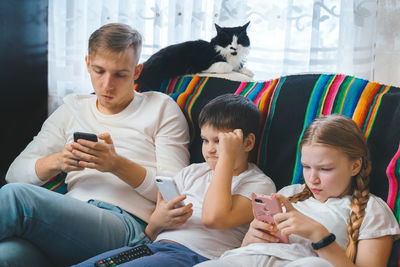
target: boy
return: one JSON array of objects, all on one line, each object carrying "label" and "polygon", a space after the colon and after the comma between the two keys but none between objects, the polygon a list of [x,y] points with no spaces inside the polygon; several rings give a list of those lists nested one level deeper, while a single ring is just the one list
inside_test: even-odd
[{"label": "boy", "polygon": [[[145,231],[148,237],[156,242],[147,245],[154,254],[150,256],[141,257],[124,264],[128,266],[192,266],[201,262],[219,257],[223,252],[231,248],[239,247],[250,222],[253,217],[251,199],[251,192],[272,194],[275,190],[275,186],[271,179],[253,164],[248,162],[249,153],[254,147],[260,118],[259,109],[249,100],[239,95],[228,94],[217,97],[207,104],[202,110],[199,116],[199,125],[203,141],[202,152],[206,162],[188,166],[175,176],[175,180],[181,195],[166,203],[159,192],[156,208],[150,218]],[[102,254],[83,263],[79,266],[92,266],[96,261],[129,249],[129,246]],[[180,208],[176,205],[183,200],[186,205]]]}]

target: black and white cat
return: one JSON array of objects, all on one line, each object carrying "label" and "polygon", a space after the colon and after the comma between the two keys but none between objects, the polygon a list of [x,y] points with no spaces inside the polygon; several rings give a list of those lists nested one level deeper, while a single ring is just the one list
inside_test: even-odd
[{"label": "black and white cat", "polygon": [[168,46],[160,50],[151,56],[147,61],[143,63],[143,69],[137,81],[141,90],[156,90],[160,87],[163,80],[183,75],[203,72],[214,73],[228,73],[235,71],[242,73],[252,78],[253,73],[243,67],[247,55],[249,51],[250,41],[247,35],[247,28],[250,22],[244,25],[237,27],[221,27],[215,24],[217,35],[208,42],[203,40],[189,41]]}]

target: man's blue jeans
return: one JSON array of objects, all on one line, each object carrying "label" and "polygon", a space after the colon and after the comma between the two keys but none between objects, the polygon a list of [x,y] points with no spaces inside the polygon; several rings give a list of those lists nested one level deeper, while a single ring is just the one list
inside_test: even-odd
[{"label": "man's blue jeans", "polygon": [[[110,204],[92,200],[87,203],[29,184],[16,183],[3,186],[0,191],[0,266],[19,266],[22,259],[34,254],[38,258],[46,258],[55,266],[68,266],[79,262],[105,251],[123,246],[149,242],[144,233],[145,223],[117,207]],[[12,257],[11,253],[4,253],[13,246],[17,246],[21,250],[28,250],[31,244],[38,249],[21,254],[21,257]],[[42,256],[38,255],[43,252]],[[25,240],[29,242],[21,242]]]}]

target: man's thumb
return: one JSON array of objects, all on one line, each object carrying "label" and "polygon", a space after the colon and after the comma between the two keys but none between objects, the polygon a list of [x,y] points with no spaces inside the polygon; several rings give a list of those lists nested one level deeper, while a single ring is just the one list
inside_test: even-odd
[{"label": "man's thumb", "polygon": [[109,133],[103,133],[99,135],[99,139],[103,140],[106,144],[113,144],[113,142]]}]

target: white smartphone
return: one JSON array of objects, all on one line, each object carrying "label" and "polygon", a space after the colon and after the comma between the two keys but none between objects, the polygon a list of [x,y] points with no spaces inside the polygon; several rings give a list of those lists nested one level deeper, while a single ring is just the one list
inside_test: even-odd
[{"label": "white smartphone", "polygon": [[[164,200],[168,202],[169,201],[180,195],[174,180],[173,179],[173,178],[161,176],[156,176],[156,183],[162,196]],[[183,205],[182,201],[176,206],[183,206]]]}]

